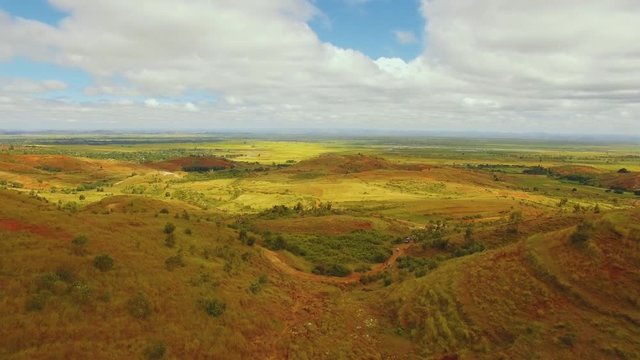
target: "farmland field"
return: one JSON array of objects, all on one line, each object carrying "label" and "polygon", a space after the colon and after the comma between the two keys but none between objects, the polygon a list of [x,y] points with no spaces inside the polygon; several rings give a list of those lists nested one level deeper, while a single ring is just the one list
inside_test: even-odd
[{"label": "farmland field", "polygon": [[137,135],[96,136],[19,135],[0,138],[0,359],[84,358],[99,359],[143,358],[282,359],[640,359],[640,147],[633,143],[568,142],[501,139],[399,138],[393,137],[304,139],[201,135]]}]

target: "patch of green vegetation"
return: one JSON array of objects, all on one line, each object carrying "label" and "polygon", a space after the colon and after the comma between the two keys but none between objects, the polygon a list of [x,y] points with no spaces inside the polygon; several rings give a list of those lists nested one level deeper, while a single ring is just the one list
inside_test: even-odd
[{"label": "patch of green vegetation", "polygon": [[351,266],[355,264],[368,263],[372,264],[384,262],[391,254],[391,243],[388,236],[376,231],[355,231],[347,234],[336,236],[291,234],[276,235],[278,236],[267,235],[264,241],[265,245],[275,250],[285,249],[301,257],[318,266],[317,273],[339,273],[345,276],[343,267]]}]

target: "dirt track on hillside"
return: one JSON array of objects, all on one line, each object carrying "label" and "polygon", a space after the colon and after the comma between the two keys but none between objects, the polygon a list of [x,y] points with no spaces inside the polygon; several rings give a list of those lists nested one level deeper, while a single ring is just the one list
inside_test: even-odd
[{"label": "dirt track on hillside", "polygon": [[385,262],[374,265],[372,269],[364,273],[353,273],[345,277],[336,277],[307,273],[292,267],[284,260],[282,255],[274,251],[264,248],[262,248],[264,255],[277,269],[298,279],[308,281],[338,285],[345,285],[359,282],[362,275],[375,275],[384,270],[391,267],[401,255],[403,255],[412,244],[403,244],[394,248],[392,254]]}]

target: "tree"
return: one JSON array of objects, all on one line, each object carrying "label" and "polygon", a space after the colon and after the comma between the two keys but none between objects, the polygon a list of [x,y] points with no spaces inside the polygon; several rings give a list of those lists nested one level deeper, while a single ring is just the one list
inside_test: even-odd
[{"label": "tree", "polygon": [[625,168],[622,168],[617,171],[619,173],[630,173],[630,171],[629,170]]}]

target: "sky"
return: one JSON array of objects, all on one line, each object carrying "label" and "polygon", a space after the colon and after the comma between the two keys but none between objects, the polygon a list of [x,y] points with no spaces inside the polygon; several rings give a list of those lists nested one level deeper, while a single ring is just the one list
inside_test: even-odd
[{"label": "sky", "polygon": [[428,131],[633,135],[640,133],[640,0],[271,0],[267,1],[245,0],[0,0],[0,130],[83,130],[214,131],[220,130],[275,131],[289,129],[321,130]]}]

